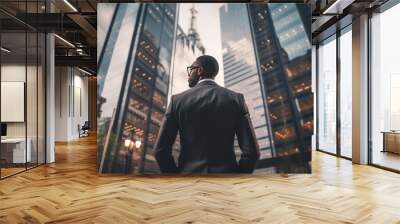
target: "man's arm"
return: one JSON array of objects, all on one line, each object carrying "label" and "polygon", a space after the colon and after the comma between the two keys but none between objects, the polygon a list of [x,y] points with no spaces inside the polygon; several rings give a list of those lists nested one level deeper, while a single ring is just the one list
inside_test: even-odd
[{"label": "man's arm", "polygon": [[175,141],[178,130],[178,123],[173,113],[173,96],[164,117],[158,136],[155,146],[155,157],[162,173],[178,173],[178,169],[172,156],[172,147]]},{"label": "man's arm", "polygon": [[239,145],[242,152],[241,157],[239,163],[239,172],[244,173],[252,173],[254,169],[256,161],[258,160],[260,155],[258,143],[256,139],[253,127],[248,110],[246,103],[242,94],[239,95],[240,107],[240,117],[236,126],[236,133]]}]

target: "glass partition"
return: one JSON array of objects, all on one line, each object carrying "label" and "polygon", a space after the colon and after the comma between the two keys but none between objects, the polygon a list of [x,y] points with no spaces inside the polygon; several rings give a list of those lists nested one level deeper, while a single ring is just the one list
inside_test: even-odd
[{"label": "glass partition", "polygon": [[1,119],[2,129],[1,146],[2,168],[2,178],[22,171],[26,169],[26,162],[31,162],[31,151],[26,149],[28,145],[26,143],[26,135],[27,131],[26,120],[25,102],[26,96],[26,86],[27,68],[26,64],[27,56],[27,47],[26,49],[27,36],[25,32],[2,33],[1,38],[2,53],[1,62]]},{"label": "glass partition", "polygon": [[[0,45],[1,49],[0,66],[0,96],[0,109],[1,133],[0,156],[0,178],[4,178],[37,166],[37,165],[45,163],[45,67],[45,35],[32,27],[7,15],[0,13],[0,20],[7,20],[8,24],[0,21]],[[39,13],[44,10],[40,6],[43,1],[35,1],[28,4],[21,2],[17,4],[2,2],[0,5],[19,13]]]}]

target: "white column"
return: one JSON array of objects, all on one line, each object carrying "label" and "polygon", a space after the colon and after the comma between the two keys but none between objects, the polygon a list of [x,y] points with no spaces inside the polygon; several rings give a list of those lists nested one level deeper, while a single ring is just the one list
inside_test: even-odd
[{"label": "white column", "polygon": [[71,85],[71,68],[63,66],[57,66],[55,69],[55,129],[55,138],[54,136],[55,141],[69,141],[70,139],[69,135],[70,129],[69,127],[71,122],[70,105],[71,95],[70,91]]},{"label": "white column", "polygon": [[55,147],[54,143],[55,129],[55,51],[54,34],[47,34],[46,39],[46,61],[47,65],[46,70],[46,88],[47,86],[46,93],[46,116],[47,114],[46,121],[46,163],[51,163],[55,161]]},{"label": "white column", "polygon": [[352,162],[359,164],[368,164],[368,88],[368,60],[367,62],[368,54],[368,15],[361,15],[360,17],[353,19],[352,30],[352,53],[353,51],[352,60],[352,71],[353,75],[352,80],[352,93],[353,97],[352,102]]}]

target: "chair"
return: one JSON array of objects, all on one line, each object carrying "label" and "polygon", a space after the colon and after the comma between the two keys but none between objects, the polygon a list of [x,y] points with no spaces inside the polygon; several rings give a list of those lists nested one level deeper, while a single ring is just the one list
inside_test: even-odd
[{"label": "chair", "polygon": [[78,126],[79,136],[79,138],[84,137],[90,136],[89,135],[90,125],[89,121],[85,121],[85,122],[81,128],[79,124]]}]

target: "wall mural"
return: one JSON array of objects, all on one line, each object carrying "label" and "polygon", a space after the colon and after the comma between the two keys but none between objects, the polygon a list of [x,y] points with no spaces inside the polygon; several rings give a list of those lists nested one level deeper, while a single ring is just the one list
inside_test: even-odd
[{"label": "wall mural", "polygon": [[263,174],[276,173],[311,173],[311,137],[313,133],[313,95],[311,87],[311,11],[307,5],[290,3],[251,4],[243,3],[98,3],[98,173],[122,173],[131,175],[152,174],[190,174],[245,173]]}]

